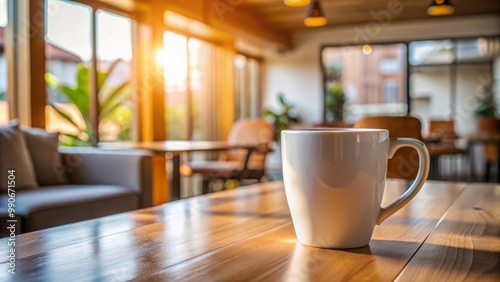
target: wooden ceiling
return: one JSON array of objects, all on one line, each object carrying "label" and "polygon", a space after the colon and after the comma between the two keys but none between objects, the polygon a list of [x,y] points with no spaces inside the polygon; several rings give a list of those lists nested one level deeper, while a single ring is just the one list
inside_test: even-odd
[{"label": "wooden ceiling", "polygon": [[[398,21],[436,18],[428,16],[426,12],[431,0],[319,0],[328,21],[328,26],[336,26],[365,23],[372,21],[377,21],[377,15],[383,13],[387,15],[390,10],[388,7],[389,3],[396,5],[399,3],[398,9],[391,9],[401,12],[390,14],[391,21]],[[283,0],[240,0],[241,4],[235,7],[247,13],[251,13],[274,27],[289,31],[294,31],[306,29],[303,23],[303,19],[307,11],[306,7],[297,8],[289,7],[283,4]],[[452,17],[472,15],[500,14],[500,0],[451,0],[455,8],[455,14],[446,17]]]}]

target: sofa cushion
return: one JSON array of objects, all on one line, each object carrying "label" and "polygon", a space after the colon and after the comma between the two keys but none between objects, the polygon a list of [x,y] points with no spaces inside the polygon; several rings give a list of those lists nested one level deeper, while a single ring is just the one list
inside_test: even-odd
[{"label": "sofa cushion", "polygon": [[37,186],[36,178],[26,142],[23,134],[19,128],[19,123],[15,121],[0,127],[0,192],[5,193],[8,188],[8,171],[13,170],[15,171],[15,190],[38,187]]},{"label": "sofa cushion", "polygon": [[[23,217],[23,231],[27,232],[60,225],[99,217],[132,210],[139,208],[139,197],[138,192],[126,187],[110,185],[61,185],[57,186],[49,186],[34,190],[28,190],[17,193],[16,198],[16,213]],[[0,197],[2,205],[6,202],[6,195]]]},{"label": "sofa cushion", "polygon": [[59,138],[59,132],[50,133],[40,128],[23,128],[22,130],[24,133],[26,141],[33,164],[37,181],[38,184],[42,186],[67,184],[68,182],[64,168],[61,160],[61,156],[58,150]]}]

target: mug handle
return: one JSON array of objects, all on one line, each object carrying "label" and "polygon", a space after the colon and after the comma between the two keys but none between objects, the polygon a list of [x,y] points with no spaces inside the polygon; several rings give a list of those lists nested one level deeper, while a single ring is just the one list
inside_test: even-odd
[{"label": "mug handle", "polygon": [[410,138],[391,138],[390,141],[389,154],[388,152],[389,158],[392,158],[397,150],[403,147],[411,147],[417,150],[419,158],[419,167],[417,175],[414,181],[408,190],[397,199],[387,206],[381,209],[377,222],[377,225],[381,224],[386,219],[407,204],[410,200],[414,198],[424,184],[429,172],[430,164],[430,160],[429,153],[424,143],[418,140]]}]

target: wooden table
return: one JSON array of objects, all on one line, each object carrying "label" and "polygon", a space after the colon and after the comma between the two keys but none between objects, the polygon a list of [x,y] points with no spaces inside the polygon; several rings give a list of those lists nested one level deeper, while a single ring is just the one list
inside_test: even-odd
[{"label": "wooden table", "polygon": [[180,199],[181,187],[180,162],[180,156],[182,153],[210,151],[221,151],[235,149],[241,149],[252,150],[258,148],[260,145],[237,144],[220,141],[167,141],[145,142],[106,142],[100,143],[100,147],[112,149],[142,149],[151,151],[154,153],[163,155],[167,153],[172,153],[172,186],[170,189],[170,201],[172,201]]},{"label": "wooden table", "polygon": [[[58,227],[16,236],[16,276],[7,272],[7,255],[0,256],[2,266],[0,281],[246,281],[251,280],[274,281],[409,281],[500,281],[500,186],[492,184],[468,184],[437,182],[427,182],[420,193],[405,207],[376,228],[369,246],[351,250],[335,250],[306,247],[297,242],[281,182],[254,185],[174,202],[151,208]],[[389,180],[383,202],[387,203],[406,190],[406,182],[398,180]],[[8,254],[7,238],[0,241],[0,254]]]}]

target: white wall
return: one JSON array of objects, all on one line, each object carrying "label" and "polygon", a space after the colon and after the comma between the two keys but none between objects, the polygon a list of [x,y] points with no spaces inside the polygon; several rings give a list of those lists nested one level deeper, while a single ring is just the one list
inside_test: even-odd
[{"label": "white wall", "polygon": [[277,106],[276,95],[280,91],[284,93],[289,100],[294,103],[305,124],[317,123],[322,120],[323,103],[322,98],[322,78],[320,64],[320,49],[322,45],[347,44],[357,44],[364,43],[363,39],[368,39],[372,42],[391,42],[430,39],[496,35],[500,34],[500,16],[495,15],[473,17],[453,18],[439,18],[425,21],[381,22],[374,20],[366,24],[354,26],[313,29],[294,34],[294,43],[296,47],[292,50],[283,54],[269,55],[266,60],[265,98],[264,102],[265,106],[273,107]]},{"label": "white wall", "polygon": [[[442,67],[435,67],[427,68],[426,71],[414,71],[410,76],[410,90],[412,102],[411,114],[419,117],[423,123],[423,132],[427,131],[426,123],[428,118],[437,119],[451,119],[451,103],[450,86],[451,74],[449,66],[444,66]],[[414,106],[415,98],[429,98],[421,100],[419,102],[428,101],[427,105],[416,103]]]}]

